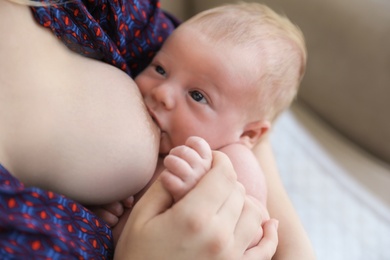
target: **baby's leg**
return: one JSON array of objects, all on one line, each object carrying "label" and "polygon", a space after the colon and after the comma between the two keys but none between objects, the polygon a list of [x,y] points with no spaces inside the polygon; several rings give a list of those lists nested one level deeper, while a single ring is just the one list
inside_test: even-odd
[{"label": "baby's leg", "polygon": [[173,148],[164,160],[164,165],[166,168],[161,174],[161,180],[164,186],[172,195],[175,202],[182,198],[189,190],[191,190],[204,174],[211,168],[212,156],[212,152],[207,142],[203,139],[199,137],[189,137],[184,145]]}]

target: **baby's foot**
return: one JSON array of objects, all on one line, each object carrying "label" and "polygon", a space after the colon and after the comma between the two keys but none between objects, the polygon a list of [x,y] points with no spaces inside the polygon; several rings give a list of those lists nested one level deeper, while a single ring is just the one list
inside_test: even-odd
[{"label": "baby's foot", "polygon": [[204,174],[208,172],[211,167],[212,157],[212,152],[210,147],[206,141],[199,137],[189,137],[184,145],[173,148],[164,160],[164,165],[166,168],[161,174],[161,180],[164,186],[172,195],[175,202],[182,198],[188,191],[192,189]]}]

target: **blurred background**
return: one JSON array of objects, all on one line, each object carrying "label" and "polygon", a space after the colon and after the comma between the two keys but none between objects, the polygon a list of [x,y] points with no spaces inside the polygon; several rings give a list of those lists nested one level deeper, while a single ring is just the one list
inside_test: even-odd
[{"label": "blurred background", "polygon": [[[386,260],[390,259],[390,60],[390,0],[329,0],[325,1],[305,0],[269,0],[257,2],[265,3],[279,13],[284,14],[300,27],[305,36],[309,55],[307,70],[298,96],[292,107],[279,118],[273,128],[271,137],[281,176],[292,201],[312,242],[319,260]],[[162,8],[182,20],[211,7],[234,1],[212,0],[161,0]],[[197,46],[189,46],[189,50]]]}]

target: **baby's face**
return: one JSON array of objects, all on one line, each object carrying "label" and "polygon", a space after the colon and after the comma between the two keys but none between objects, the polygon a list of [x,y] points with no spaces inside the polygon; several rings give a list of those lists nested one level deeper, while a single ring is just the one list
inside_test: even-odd
[{"label": "baby's face", "polygon": [[200,32],[186,28],[178,28],[167,41],[151,63],[135,80],[142,94],[149,112],[161,130],[160,154],[166,154],[175,146],[182,145],[189,136],[199,136],[207,140],[214,150],[234,142],[238,142],[247,121],[247,102],[253,98],[253,87],[247,78],[251,65],[248,61],[251,53],[224,46],[216,46],[203,37]]}]

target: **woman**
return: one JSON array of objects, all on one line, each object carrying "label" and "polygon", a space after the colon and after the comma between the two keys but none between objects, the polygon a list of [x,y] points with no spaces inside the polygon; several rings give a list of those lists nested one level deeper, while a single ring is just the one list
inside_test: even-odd
[{"label": "woman", "polygon": [[[119,69],[101,62],[84,57],[71,51],[49,31],[36,23],[28,7],[0,0],[0,33],[5,36],[0,44],[0,162],[11,176],[1,183],[9,183],[9,179],[23,183],[17,187],[32,195],[39,194],[57,198],[56,203],[61,206],[64,200],[71,205],[72,212],[64,214],[78,225],[46,228],[67,228],[66,232],[84,234],[81,222],[85,219],[92,219],[94,223],[91,243],[80,245],[76,238],[60,248],[55,247],[49,251],[58,256],[81,256],[84,251],[86,257],[112,258],[110,239],[101,239],[105,235],[96,236],[96,232],[104,233],[103,223],[93,217],[91,213],[78,204],[73,203],[71,199],[86,204],[101,204],[122,198],[130,184],[141,188],[145,183],[145,175],[152,175],[157,157],[158,131],[146,111],[137,88],[131,78]],[[239,259],[269,259],[275,250],[277,240],[275,226],[271,223],[265,227],[265,237],[259,245],[244,254],[244,250],[261,218],[258,210],[244,195],[240,184],[235,181],[235,174],[222,154],[207,177],[191,192],[187,203],[176,204],[170,211],[166,204],[167,196],[156,182],[135,207],[131,218],[126,227],[127,232],[116,249],[116,258],[136,259],[139,255],[146,259],[153,258],[157,252],[160,259],[224,259],[233,257]],[[264,167],[270,176],[269,190],[276,190],[277,196],[270,194],[278,203],[270,202],[271,212],[275,212],[274,217],[284,221],[280,208],[289,216],[280,232],[294,232],[294,239],[304,234],[292,208],[279,181],[273,164],[268,162]],[[27,240],[25,249],[47,257],[44,246],[51,243],[50,233],[46,233],[46,245],[38,233],[39,240]],[[8,235],[15,231],[5,224],[1,228],[1,244],[13,240]],[[293,259],[300,253],[304,253],[302,259],[307,256],[307,243],[295,243],[299,249]],[[269,155],[269,147],[266,142],[257,147],[259,156],[263,152]],[[18,251],[9,246],[1,246],[3,256]],[[12,196],[1,206],[10,209],[16,200]],[[70,199],[46,192],[42,188],[66,195]],[[45,210],[38,212],[39,220],[46,220]],[[220,183],[222,192],[214,193],[215,183]],[[9,214],[1,208],[2,216],[10,222]],[[221,246],[221,239],[230,242],[229,246]],[[79,212],[82,218],[74,219],[74,212]],[[79,249],[91,245],[91,252]],[[35,230],[28,222],[27,231]],[[211,194],[217,194],[214,200],[210,200]],[[68,236],[55,237],[60,241]],[[37,186],[36,190],[27,190],[32,186]],[[139,245],[147,245],[147,250]],[[24,214],[21,219],[27,220]]]}]

